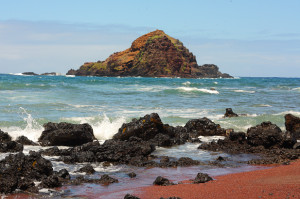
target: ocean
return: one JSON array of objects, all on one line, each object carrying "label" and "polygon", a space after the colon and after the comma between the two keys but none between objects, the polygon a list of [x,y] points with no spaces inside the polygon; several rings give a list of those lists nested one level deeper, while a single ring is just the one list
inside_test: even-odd
[{"label": "ocean", "polygon": [[[197,79],[163,78],[123,77],[85,77],[63,76],[26,76],[18,74],[0,74],[0,129],[15,138],[23,134],[33,141],[37,141],[43,130],[43,123],[52,122],[88,123],[93,127],[96,138],[103,142],[113,136],[124,123],[154,112],[159,114],[162,122],[175,126],[184,126],[187,120],[206,117],[219,124],[224,128],[232,128],[236,131],[246,132],[249,127],[257,125],[264,121],[271,121],[284,130],[284,116],[288,112],[300,117],[300,78],[254,77],[239,77],[232,79]],[[212,175],[217,175],[240,171],[239,167],[231,167],[221,168],[205,166],[200,167],[167,169],[155,168],[149,170],[144,168],[131,168],[127,166],[118,166],[104,167],[100,164],[94,163],[96,172],[95,176],[105,173],[113,175],[120,179],[120,183],[106,187],[87,185],[76,187],[63,187],[60,191],[65,191],[67,195],[73,196],[85,192],[87,186],[91,187],[95,194],[104,193],[106,198],[118,198],[116,191],[125,187],[129,193],[132,188],[151,185],[158,173],[174,180],[193,178],[198,171],[202,170]],[[186,156],[203,161],[211,161],[220,155],[229,157],[234,161],[246,160],[252,158],[248,155],[231,155],[220,153],[213,153],[196,149],[200,144],[190,144],[168,148],[159,148],[155,151],[155,155],[168,155],[172,157],[182,157]],[[67,165],[51,157],[46,157],[52,160],[55,171],[65,167],[72,172],[80,168],[84,164]],[[132,169],[143,177],[128,182],[127,178],[121,178]],[[223,118],[226,108],[231,108],[241,117],[231,118]],[[26,146],[23,152],[27,153],[31,150],[38,150],[43,147]],[[258,169],[252,166],[235,164],[244,170]],[[0,159],[4,158],[7,154],[0,154]],[[201,138],[208,141],[215,138]],[[126,195],[122,191],[117,193]]]}]

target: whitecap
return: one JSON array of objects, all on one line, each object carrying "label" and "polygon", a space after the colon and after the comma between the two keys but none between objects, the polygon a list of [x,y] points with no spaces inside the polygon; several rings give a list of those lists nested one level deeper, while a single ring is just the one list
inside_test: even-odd
[{"label": "whitecap", "polygon": [[255,91],[241,90],[233,90],[234,92],[243,93],[255,93]]},{"label": "whitecap", "polygon": [[181,90],[187,92],[199,91],[200,92],[214,94],[218,94],[220,93],[216,90],[202,89],[201,89],[193,87],[179,87],[176,89]]},{"label": "whitecap", "polygon": [[65,75],[65,77],[75,77],[75,75]]},{"label": "whitecap", "polygon": [[271,105],[267,104],[254,104],[253,107],[273,107]]},{"label": "whitecap", "polygon": [[297,88],[294,88],[291,90],[300,91],[300,87],[295,87]]},{"label": "whitecap", "polygon": [[190,85],[192,83],[188,81],[181,84],[185,85]]}]

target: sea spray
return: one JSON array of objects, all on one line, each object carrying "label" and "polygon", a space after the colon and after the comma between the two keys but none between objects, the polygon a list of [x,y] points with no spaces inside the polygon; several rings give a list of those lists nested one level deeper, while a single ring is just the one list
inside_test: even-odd
[{"label": "sea spray", "polygon": [[18,137],[23,135],[27,137],[31,140],[36,142],[40,136],[43,130],[43,129],[42,125],[39,124],[25,108],[21,107],[18,109],[20,110],[19,115],[23,120],[25,125],[25,127],[13,126],[5,128],[2,129],[10,134],[8,135],[11,135],[13,139],[16,139]]}]

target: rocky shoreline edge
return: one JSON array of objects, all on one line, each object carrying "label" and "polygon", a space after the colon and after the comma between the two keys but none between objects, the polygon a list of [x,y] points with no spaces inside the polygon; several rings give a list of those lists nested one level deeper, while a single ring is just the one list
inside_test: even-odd
[{"label": "rocky shoreline edge", "polygon": [[[232,129],[224,129],[207,118],[193,119],[187,122],[184,127],[180,126],[174,127],[167,124],[163,124],[158,114],[153,113],[137,119],[133,119],[130,123],[124,123],[112,139],[107,140],[101,145],[94,136],[92,127],[88,124],[50,123],[44,124],[44,130],[39,139],[39,143],[35,143],[29,140],[24,136],[20,137],[14,142],[8,133],[0,131],[0,153],[13,153],[0,160],[0,193],[4,194],[17,193],[27,193],[38,194],[40,189],[60,187],[64,185],[79,185],[83,183],[104,184],[117,183],[118,179],[105,175],[98,179],[92,179],[81,177],[73,178],[65,168],[54,172],[52,162],[42,157],[43,155],[52,156],[59,156],[58,160],[68,164],[73,164],[86,162],[90,163],[101,162],[105,165],[127,165],[139,167],[160,167],[164,168],[171,167],[181,167],[206,164],[202,162],[185,156],[175,160],[166,156],[156,157],[150,154],[158,147],[170,147],[183,144],[187,142],[200,143],[199,136],[225,136],[225,139],[201,144],[198,149],[213,151],[222,151],[231,154],[243,153],[258,154],[261,158],[248,161],[247,164],[289,164],[300,157],[300,143],[296,141],[300,136],[300,118],[290,114],[285,115],[285,121],[286,131],[282,131],[277,125],[270,122],[265,122],[250,128],[246,132],[236,132]],[[23,145],[54,146],[37,152],[30,151],[28,156],[23,153]],[[159,175],[154,183],[158,185],[174,185]],[[205,182],[210,177],[200,173],[195,178],[194,183]],[[80,169],[79,171],[87,174],[95,172],[91,164]],[[211,165],[219,165],[225,158],[220,156],[217,160],[210,162]],[[226,109],[225,117],[236,116],[231,109]],[[69,149],[60,149],[56,146],[69,146]],[[129,177],[135,177],[135,173],[130,173]],[[128,195],[124,198],[135,197]]]}]

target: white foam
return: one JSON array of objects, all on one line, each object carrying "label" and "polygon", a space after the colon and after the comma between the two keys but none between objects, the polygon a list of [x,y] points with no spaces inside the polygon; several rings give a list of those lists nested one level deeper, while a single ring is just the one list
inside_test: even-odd
[{"label": "white foam", "polygon": [[255,93],[255,91],[241,90],[233,90],[234,92],[243,93]]},{"label": "white foam", "polygon": [[300,112],[294,111],[286,111],[279,113],[273,115],[283,115],[290,114],[298,116],[300,116]]},{"label": "white foam", "polygon": [[300,87],[296,87],[298,88],[294,88],[291,90],[300,91]]},{"label": "white foam", "polygon": [[114,120],[110,120],[104,113],[104,117],[103,120],[100,121],[95,124],[92,125],[94,130],[94,134],[97,139],[101,140],[105,140],[109,139],[113,137],[113,135],[117,133],[119,128],[123,125],[122,124],[126,122],[125,118],[123,117],[118,118]]},{"label": "white foam", "polygon": [[214,84],[218,84],[218,82],[214,82]]},{"label": "white foam", "polygon": [[188,81],[181,84],[185,85],[190,85],[192,83]]},{"label": "white foam", "polygon": [[36,142],[40,136],[43,130],[43,127],[35,121],[31,114],[29,114],[25,108],[21,107],[20,108],[21,112],[20,114],[23,119],[26,123],[26,127],[24,128],[13,126],[15,127],[9,127],[5,128],[5,126],[2,130],[9,133],[9,135],[11,135],[13,139],[15,139],[20,136],[24,135],[25,136],[29,139]]},{"label": "white foam", "polygon": [[110,119],[104,112],[104,114],[96,117],[78,117],[66,118],[62,118],[62,120],[73,121],[75,121],[77,123],[88,123],[92,126],[94,133],[95,137],[99,140],[106,140],[112,138],[112,136],[118,132],[118,130],[122,125],[122,124],[126,122],[126,121],[125,117],[119,117],[114,119]]},{"label": "white foam", "polygon": [[220,93],[216,90],[202,89],[201,89],[194,87],[179,87],[176,89],[181,90],[185,92],[190,92],[197,91],[205,93],[215,94],[219,94]]},{"label": "white foam", "polygon": [[65,77],[75,77],[75,75],[65,75]]},{"label": "white foam", "polygon": [[226,138],[223,136],[199,136],[198,138],[203,142],[209,142],[216,141],[220,139],[222,139],[222,140]]}]

